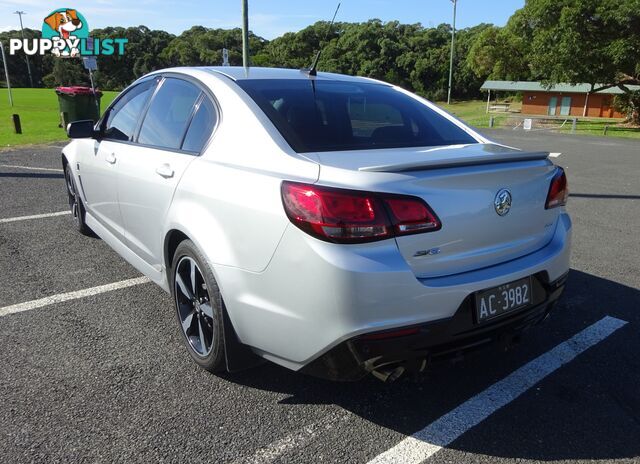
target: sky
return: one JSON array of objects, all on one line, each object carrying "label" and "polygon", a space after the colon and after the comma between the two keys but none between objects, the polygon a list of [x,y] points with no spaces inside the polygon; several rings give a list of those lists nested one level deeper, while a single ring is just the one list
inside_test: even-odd
[{"label": "sky", "polygon": [[[145,25],[152,29],[160,29],[177,34],[195,25],[216,28],[227,28],[238,27],[241,22],[241,0],[233,0],[79,0],[61,3],[49,0],[0,0],[0,31],[19,28],[18,16],[11,13],[19,9],[27,13],[23,18],[25,27],[40,29],[43,20],[52,10],[65,7],[79,10],[85,17],[91,29],[109,26],[130,26]],[[249,0],[249,18],[250,28],[254,33],[267,39],[272,39],[289,31],[297,31],[319,20],[330,20],[339,0]],[[435,26],[441,23],[450,23],[452,18],[452,0],[341,0],[341,7],[336,21],[361,22],[375,17],[384,21],[397,20],[403,23],[421,23],[426,26]],[[469,27],[484,22],[503,26],[513,13],[524,5],[524,0],[457,0],[457,28]]]}]

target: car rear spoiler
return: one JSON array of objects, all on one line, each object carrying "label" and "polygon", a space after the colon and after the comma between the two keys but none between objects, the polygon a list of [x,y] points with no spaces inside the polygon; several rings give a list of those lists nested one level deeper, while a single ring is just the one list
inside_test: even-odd
[{"label": "car rear spoiler", "polygon": [[455,167],[485,165],[490,164],[539,160],[547,159],[550,152],[526,152],[514,151],[506,153],[482,153],[477,156],[470,156],[465,153],[460,156],[426,158],[422,160],[402,163],[360,167],[358,170],[368,172],[402,172],[422,170],[442,169]]}]

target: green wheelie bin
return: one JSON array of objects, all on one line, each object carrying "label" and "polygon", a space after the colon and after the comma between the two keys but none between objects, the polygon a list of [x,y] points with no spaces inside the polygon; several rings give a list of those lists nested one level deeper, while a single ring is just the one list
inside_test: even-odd
[{"label": "green wheelie bin", "polygon": [[80,86],[62,87],[56,87],[55,91],[58,96],[60,119],[60,127],[66,127],[68,123],[80,120],[90,120],[97,121],[100,116],[100,100],[103,93],[98,90],[94,91],[89,87]]}]

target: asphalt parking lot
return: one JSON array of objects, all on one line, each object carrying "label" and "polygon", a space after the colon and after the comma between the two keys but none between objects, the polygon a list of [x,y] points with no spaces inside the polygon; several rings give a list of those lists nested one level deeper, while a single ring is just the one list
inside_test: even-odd
[{"label": "asphalt parking lot", "polygon": [[[451,365],[438,366],[424,375],[384,384],[372,378],[356,383],[333,383],[297,374],[270,364],[234,375],[212,376],[191,363],[179,340],[170,297],[151,284],[130,281],[141,276],[100,240],[76,234],[68,214],[50,215],[65,211],[66,199],[60,161],[60,144],[0,151],[0,457],[1,462],[145,462],[330,463],[407,462],[452,463],[579,462],[640,462],[640,141],[561,135],[541,132],[504,131],[487,132],[491,138],[513,146],[562,153],[553,160],[567,169],[571,193],[569,207],[575,225],[572,269],[563,301],[549,319],[525,335],[522,345],[503,353],[495,347]],[[124,281],[120,288],[72,293]]]}]

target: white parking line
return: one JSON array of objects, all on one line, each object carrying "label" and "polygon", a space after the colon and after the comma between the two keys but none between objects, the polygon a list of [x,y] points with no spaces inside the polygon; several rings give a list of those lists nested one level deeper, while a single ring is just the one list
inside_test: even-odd
[{"label": "white parking line", "polygon": [[62,169],[49,168],[39,167],[34,167],[15,165],[0,164],[0,167],[5,167],[17,169],[34,170],[48,171],[55,172],[59,172],[61,173],[65,171]]},{"label": "white parking line", "polygon": [[403,440],[395,446],[371,460],[369,464],[395,463],[410,464],[423,462],[495,412],[520,396],[530,388],[581,353],[605,339],[618,329],[624,326],[627,322],[613,317],[607,316],[544,354],[521,367],[508,376],[462,404],[426,427]]},{"label": "white parking line", "polygon": [[549,156],[554,158],[558,157],[563,153],[559,152],[553,152],[549,154]]},{"label": "white parking line", "polygon": [[60,211],[60,212],[40,214],[38,215],[33,215],[16,217],[6,218],[0,219],[0,223],[8,223],[27,220],[38,219],[60,216],[71,214],[71,211]]},{"label": "white parking line", "polygon": [[7,306],[0,309],[0,317],[27,311],[54,304],[87,297],[112,291],[126,288],[146,283],[151,281],[146,277],[139,277],[118,282],[71,292],[54,295],[39,299]]},{"label": "white parking line", "polygon": [[316,439],[318,434],[325,432],[331,429],[341,422],[345,421],[351,417],[351,414],[346,411],[340,411],[337,417],[328,420],[325,418],[321,421],[309,424],[301,429],[276,441],[265,447],[259,449],[251,456],[235,460],[232,464],[269,464],[279,460],[280,457],[290,451],[297,448],[302,448],[312,441]]}]

